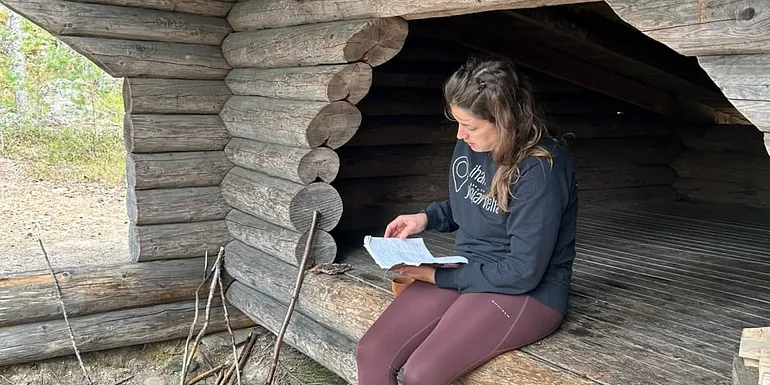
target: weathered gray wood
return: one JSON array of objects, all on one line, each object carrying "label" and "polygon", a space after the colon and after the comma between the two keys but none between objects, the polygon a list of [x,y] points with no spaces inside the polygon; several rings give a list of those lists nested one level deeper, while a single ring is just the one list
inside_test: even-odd
[{"label": "weathered gray wood", "polygon": [[179,259],[200,257],[206,255],[217,255],[220,247],[224,247],[231,239],[224,220],[183,223],[138,226],[134,225],[129,226],[129,255],[133,261],[138,262],[166,259]]},{"label": "weathered gray wood", "polygon": [[233,138],[224,150],[231,162],[238,166],[272,176],[285,179],[302,184],[308,184],[319,178],[326,183],[334,180],[339,170],[339,157],[335,151],[325,147],[310,148],[290,147],[276,144],[259,142],[241,138]]},{"label": "weathered gray wood", "polygon": [[184,14],[180,13],[120,6],[94,4],[57,0],[3,0],[6,5],[56,36],[90,36],[94,37],[212,45],[218,46],[232,30],[226,20],[219,18]]},{"label": "weathered gray wood", "polygon": [[308,230],[311,223],[313,210],[318,210],[319,214],[318,228],[328,231],[335,227],[339,220],[343,209],[341,199],[337,191],[327,183],[321,182],[315,182],[308,185],[303,185],[239,167],[234,167],[225,177],[221,183],[222,194],[229,205],[246,213],[283,227],[300,232]]},{"label": "weathered gray wood", "polygon": [[[55,269],[68,316],[75,317],[126,309],[194,299],[204,268],[203,257],[179,261],[161,261],[104,266],[75,266]],[[1,278],[0,286],[0,328],[20,324],[63,319],[50,271],[32,271]],[[208,285],[202,291],[207,293],[201,295],[205,297],[208,292]],[[210,259],[209,267],[214,260]]]},{"label": "weathered gray wood", "polygon": [[718,0],[663,0],[640,2],[632,2],[621,0],[607,0],[621,18],[650,37],[665,44],[679,53],[690,56],[729,54],[743,54],[770,53],[770,43],[766,38],[770,32],[770,4],[763,1],[743,0],[730,2]]},{"label": "weathered gray wood", "polygon": [[197,80],[126,78],[123,85],[123,92],[125,112],[136,114],[218,114],[227,100],[231,97],[232,93],[225,82],[216,80]]},{"label": "weathered gray wood", "polygon": [[440,174],[448,171],[451,160],[451,156],[455,143],[443,143],[441,144],[422,144],[414,145],[343,147],[338,150],[341,165],[337,179],[381,177],[413,175],[422,175],[428,172]]},{"label": "weathered gray wood", "polygon": [[766,150],[763,144],[763,133],[753,126],[747,125],[713,125],[715,126],[697,127],[683,127],[678,132],[678,137],[685,147],[696,150],[707,151],[727,151],[753,154],[766,155]]},{"label": "weathered gray wood", "polygon": [[234,94],[260,96],[282,99],[324,101],[346,100],[353,104],[357,103],[367,94],[372,83],[372,70],[370,65],[362,62],[350,63],[352,64],[267,69],[253,68],[236,68],[229,73],[225,80]]},{"label": "weathered gray wood", "polygon": [[[297,304],[296,311],[307,316],[354,341],[358,341],[365,332],[391,302],[393,297],[390,292],[364,284],[359,280],[346,275],[338,276],[309,273],[305,275],[302,290],[302,299]],[[517,384],[528,385],[566,385],[587,384],[592,382],[579,379],[568,372],[554,370],[550,365],[519,351],[500,355],[481,367],[460,379],[458,384],[475,385],[496,385],[509,383],[511,378],[516,378]],[[296,268],[276,259],[260,258],[236,265],[227,265],[233,261],[225,261],[228,272],[240,283],[248,286],[280,302],[289,303],[296,274]],[[311,356],[317,361],[324,358]]]},{"label": "weathered gray wood", "polygon": [[752,100],[730,99],[731,103],[748,119],[761,131],[766,132],[770,132],[770,100]]},{"label": "weathered gray wood", "polygon": [[223,150],[231,136],[218,115],[171,115],[149,114],[126,114],[124,121],[124,136],[126,151],[136,153],[181,152],[190,151],[208,151]]},{"label": "weathered gray wood", "polygon": [[725,204],[736,204],[750,207],[765,208],[770,208],[770,191],[765,189],[760,189],[753,185],[731,182],[696,179],[679,178],[672,186],[682,195],[693,201],[706,202]]},{"label": "weathered gray wood", "polygon": [[231,68],[224,59],[220,48],[216,46],[177,43],[155,42],[87,37],[64,36],[60,39],[92,61],[109,74],[115,77],[143,77],[197,79],[224,79]]},{"label": "weathered gray wood", "polygon": [[232,165],[223,151],[211,151],[207,152],[179,152],[144,154],[127,154],[127,184],[129,188],[141,189],[164,188],[198,187],[213,186],[218,185],[227,172],[231,169]]},{"label": "weathered gray wood", "polygon": [[234,6],[228,17],[230,23],[237,31],[281,27],[285,26],[367,18],[400,16],[406,19],[414,19],[455,15],[505,9],[523,8],[584,2],[588,0],[497,0],[480,2],[472,0],[440,0],[391,2],[386,0],[370,0],[350,2],[336,1],[329,3],[298,2],[289,0],[253,0],[240,2]]},{"label": "weathered gray wood", "polygon": [[116,5],[142,8],[155,9],[207,16],[223,17],[227,15],[233,5],[238,0],[76,0],[80,2]]},{"label": "weathered gray wood", "polygon": [[609,165],[605,167],[576,168],[576,174],[577,182],[581,191],[633,187],[638,187],[662,185],[669,185],[676,180],[677,175],[671,167],[667,166],[638,166],[618,167]]},{"label": "weathered gray wood", "polygon": [[222,43],[222,50],[227,61],[233,67],[279,68],[283,67],[308,66],[323,64],[340,64],[359,61],[365,62],[374,67],[387,61],[397,54],[404,44],[408,29],[407,22],[399,18],[375,18],[312,24],[282,28],[275,28],[250,32],[236,32],[228,36]]},{"label": "weathered gray wood", "polygon": [[732,377],[732,385],[753,385],[757,384],[758,372],[757,368],[748,367],[744,365],[744,359],[735,354],[733,358]]},{"label": "weathered gray wood", "polygon": [[130,223],[138,225],[160,224],[186,222],[194,222],[224,219],[231,208],[225,201],[218,186],[201,187],[141,190],[127,189],[126,200],[127,211]]},{"label": "weathered gray wood", "polygon": [[610,205],[632,205],[646,203],[665,201],[672,201],[677,199],[677,191],[670,186],[649,186],[645,187],[609,189],[582,191],[579,198],[579,205],[584,208],[595,207],[602,207]]},{"label": "weathered gray wood", "polygon": [[[306,355],[349,382],[355,383],[357,376],[355,356],[355,345],[353,341],[328,328],[300,312],[294,312],[291,320],[284,336],[284,341]],[[253,289],[239,282],[235,282],[228,288],[227,297],[229,301],[273,333],[278,334],[288,309],[287,305]]]},{"label": "weathered gray wood", "polygon": [[[242,212],[236,209],[231,211],[226,218],[226,223],[231,236],[236,240],[230,243],[228,247],[242,250],[246,248],[253,248],[296,266],[300,265],[309,232],[300,233],[278,226]],[[328,232],[317,229],[313,242],[311,253],[311,264],[331,263],[335,259],[337,252],[336,242]],[[238,247],[241,242],[249,247]]]},{"label": "weathered gray wood", "polygon": [[334,149],[343,145],[354,135],[361,122],[361,114],[355,106],[346,101],[324,102],[283,100],[254,96],[232,96],[225,105],[220,115],[232,136],[246,138],[261,142],[279,144],[297,147],[316,147],[323,144]]},{"label": "weathered gray wood", "polygon": [[764,142],[767,153],[770,154],[770,132],[766,132],[765,134],[764,132]]},{"label": "weathered gray wood", "polygon": [[[78,348],[82,352],[89,352],[183,338],[187,336],[196,313],[195,308],[195,301],[185,301],[78,317],[69,318]],[[67,326],[64,319],[53,321],[43,322],[0,328],[0,366],[44,360],[49,358],[72,355],[73,349]],[[221,301],[217,301],[220,305],[212,307],[207,332],[217,332],[227,330]],[[253,326],[254,322],[233,306],[228,306],[230,324],[233,329]],[[194,333],[198,332],[204,324],[200,321],[195,325]],[[201,301],[198,312],[202,314],[206,305],[205,301]],[[201,276],[199,271],[195,276]]]},{"label": "weathered gray wood", "polygon": [[449,186],[446,174],[431,174],[427,175],[400,176],[377,178],[367,178],[342,180],[334,184],[340,195],[346,211],[360,206],[375,205],[385,205],[415,202],[428,202],[448,199]]},{"label": "weathered gray wood", "polygon": [[701,66],[721,89],[725,96],[731,99],[766,100],[770,100],[770,74],[766,69],[770,62],[770,54],[763,55],[736,55],[714,56],[698,56],[698,61]]},{"label": "weathered gray wood", "polygon": [[682,153],[672,164],[678,176],[683,178],[700,179],[740,183],[753,186],[759,189],[770,191],[770,158],[765,154],[756,155],[731,152],[713,152],[688,150]]}]

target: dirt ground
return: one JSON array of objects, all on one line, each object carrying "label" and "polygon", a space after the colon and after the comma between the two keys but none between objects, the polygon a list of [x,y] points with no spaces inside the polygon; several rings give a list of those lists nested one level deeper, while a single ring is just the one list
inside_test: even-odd
[{"label": "dirt ground", "polygon": [[[123,263],[129,263],[127,241],[128,221],[125,210],[125,190],[121,187],[110,187],[92,183],[69,183],[65,186],[47,181],[32,180],[24,174],[22,166],[0,157],[0,249],[3,254],[0,260],[0,278],[8,273],[48,269],[37,239],[39,233],[54,268],[63,267]],[[185,341],[182,339],[82,354],[86,369],[94,385],[168,385],[180,383],[180,371]],[[88,384],[75,356],[71,355],[33,363],[0,367],[0,385],[63,385]],[[343,385],[347,383],[305,356],[284,344],[281,350],[281,361],[274,385],[308,385],[312,384]],[[276,336],[260,326],[251,329],[236,331],[236,342],[243,344],[250,330],[260,335],[242,375],[243,385],[262,385],[266,377]],[[232,350],[228,333],[222,332],[205,337],[194,363],[195,370],[188,379],[213,367],[232,360]],[[213,385],[214,377],[197,384]]]}]

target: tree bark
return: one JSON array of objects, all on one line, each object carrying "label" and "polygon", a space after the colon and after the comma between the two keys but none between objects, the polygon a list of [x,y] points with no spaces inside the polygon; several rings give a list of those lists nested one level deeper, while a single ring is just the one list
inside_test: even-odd
[{"label": "tree bark", "polygon": [[190,151],[210,151],[223,150],[230,138],[229,132],[218,115],[192,115],[126,114],[124,122],[124,138],[127,151],[135,153],[183,152]]},{"label": "tree bark", "polygon": [[[194,299],[196,290],[200,283],[204,268],[204,258],[194,258],[180,261],[159,261],[143,263],[132,263],[123,265],[56,268],[56,274],[69,318],[133,308]],[[48,271],[36,271],[13,275],[0,279],[0,307],[3,311],[0,315],[0,328],[15,325],[62,319],[61,309],[57,299],[52,279]],[[205,297],[209,290],[207,285],[201,296]],[[210,257],[209,266],[214,262],[215,257]]]},{"label": "tree bark", "polygon": [[226,217],[231,208],[225,201],[218,186],[198,187],[185,188],[141,190],[127,189],[126,204],[130,223],[137,225],[165,224],[208,221],[222,219]]},{"label": "tree bark", "polygon": [[198,187],[217,186],[232,167],[224,151],[210,151],[208,152],[178,152],[143,154],[128,154],[127,159],[127,182],[128,188],[142,189],[163,188]]},{"label": "tree bark", "polygon": [[[102,313],[69,319],[80,352],[89,352],[183,338],[187,336],[196,312],[194,300],[167,304]],[[38,361],[72,354],[72,344],[65,321],[61,320],[51,321],[0,328],[0,366]],[[220,300],[218,306],[212,306],[207,332],[212,333],[226,330],[223,308]],[[254,322],[235,308],[229,305],[228,310],[232,329],[254,326]],[[199,320],[194,329],[194,333],[199,332],[203,324],[199,315]],[[206,303],[202,301],[199,307],[199,313],[204,314]]]},{"label": "tree bark", "polygon": [[339,158],[336,152],[326,147],[310,148],[290,147],[269,143],[265,143],[239,138],[233,138],[225,148],[225,152],[232,163],[241,167],[275,177],[281,178],[305,185],[315,181],[319,178],[326,183],[334,180],[339,170]]},{"label": "tree bark", "polygon": [[231,71],[225,80],[234,94],[260,96],[278,99],[305,100],[330,102],[340,100],[346,100],[355,106],[368,92],[372,82],[372,69],[367,63],[357,62],[352,64],[268,69],[252,68],[237,68]]},{"label": "tree bark", "polygon": [[340,147],[354,135],[361,122],[361,114],[355,106],[346,101],[325,102],[281,100],[254,96],[233,96],[228,101],[220,114],[231,135],[266,143],[272,143],[296,147],[317,147],[324,144],[333,149]]},{"label": "tree bark", "polygon": [[125,78],[123,86],[123,92],[125,112],[136,114],[219,114],[227,100],[231,97],[232,93],[225,82],[217,80],[189,80],[167,79]]},{"label": "tree bark", "polygon": [[191,15],[173,12],[129,7],[55,0],[4,0],[5,4],[54,35],[59,36],[82,36],[177,43],[186,43],[219,46],[223,40],[232,30],[226,20],[220,18]]},{"label": "tree bark", "polygon": [[362,61],[373,67],[382,64],[396,55],[403,46],[408,30],[407,22],[399,18],[378,18],[311,24],[282,28],[275,28],[250,32],[237,32],[228,36],[222,43],[222,50],[227,61],[233,67],[277,68],[320,65],[325,64],[339,64]]},{"label": "tree bark", "polygon": [[246,213],[282,227],[299,232],[303,232],[309,229],[313,211],[317,210],[321,213],[317,228],[328,231],[335,227],[339,220],[343,209],[340,197],[336,190],[327,183],[319,182],[303,185],[235,166],[225,177],[221,184],[222,194],[229,205]]},{"label": "tree bark", "polygon": [[201,222],[165,224],[157,225],[129,226],[129,253],[133,261],[141,262],[165,259],[179,259],[200,257],[206,255],[217,255],[219,248],[225,246],[231,239],[224,220]]},{"label": "tree bark", "polygon": [[106,72],[114,77],[145,77],[187,79],[220,80],[225,78],[231,68],[223,58],[221,50],[218,46],[213,46],[177,43],[154,42],[86,37],[64,36],[59,38],[95,63]]},{"label": "tree bark", "polygon": [[[309,232],[299,233],[270,223],[237,210],[232,210],[225,219],[230,234],[235,240],[229,244],[227,248],[234,248],[240,250],[254,249],[272,256],[295,266],[299,266],[304,252]],[[335,241],[329,233],[323,230],[317,230],[313,241],[311,253],[312,261],[316,264],[329,263],[333,262],[337,254],[337,246]],[[240,243],[244,243],[244,247],[239,247]]]}]

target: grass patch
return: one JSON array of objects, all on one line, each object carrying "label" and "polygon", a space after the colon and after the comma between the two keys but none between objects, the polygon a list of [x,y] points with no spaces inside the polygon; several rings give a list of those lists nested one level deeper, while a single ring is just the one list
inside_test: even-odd
[{"label": "grass patch", "polygon": [[123,144],[123,132],[118,128],[95,130],[88,128],[67,126],[63,127],[39,127],[28,125],[21,125],[13,127],[4,127],[0,133],[0,155],[29,165],[27,171],[31,177],[40,180],[49,180],[63,182],[75,182],[79,181],[98,182],[114,186],[122,185],[125,180],[125,150]]}]

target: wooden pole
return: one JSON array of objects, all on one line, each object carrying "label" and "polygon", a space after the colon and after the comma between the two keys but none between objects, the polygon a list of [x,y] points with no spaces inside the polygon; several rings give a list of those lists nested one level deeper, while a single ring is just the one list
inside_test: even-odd
[{"label": "wooden pole", "polygon": [[283,338],[287,329],[300,292],[306,267],[317,225],[318,217],[318,211],[314,210],[311,223],[310,232],[297,276],[295,288],[291,298],[288,310],[282,326],[276,339],[272,362],[270,367],[267,381],[267,385],[271,385],[274,377]]}]

